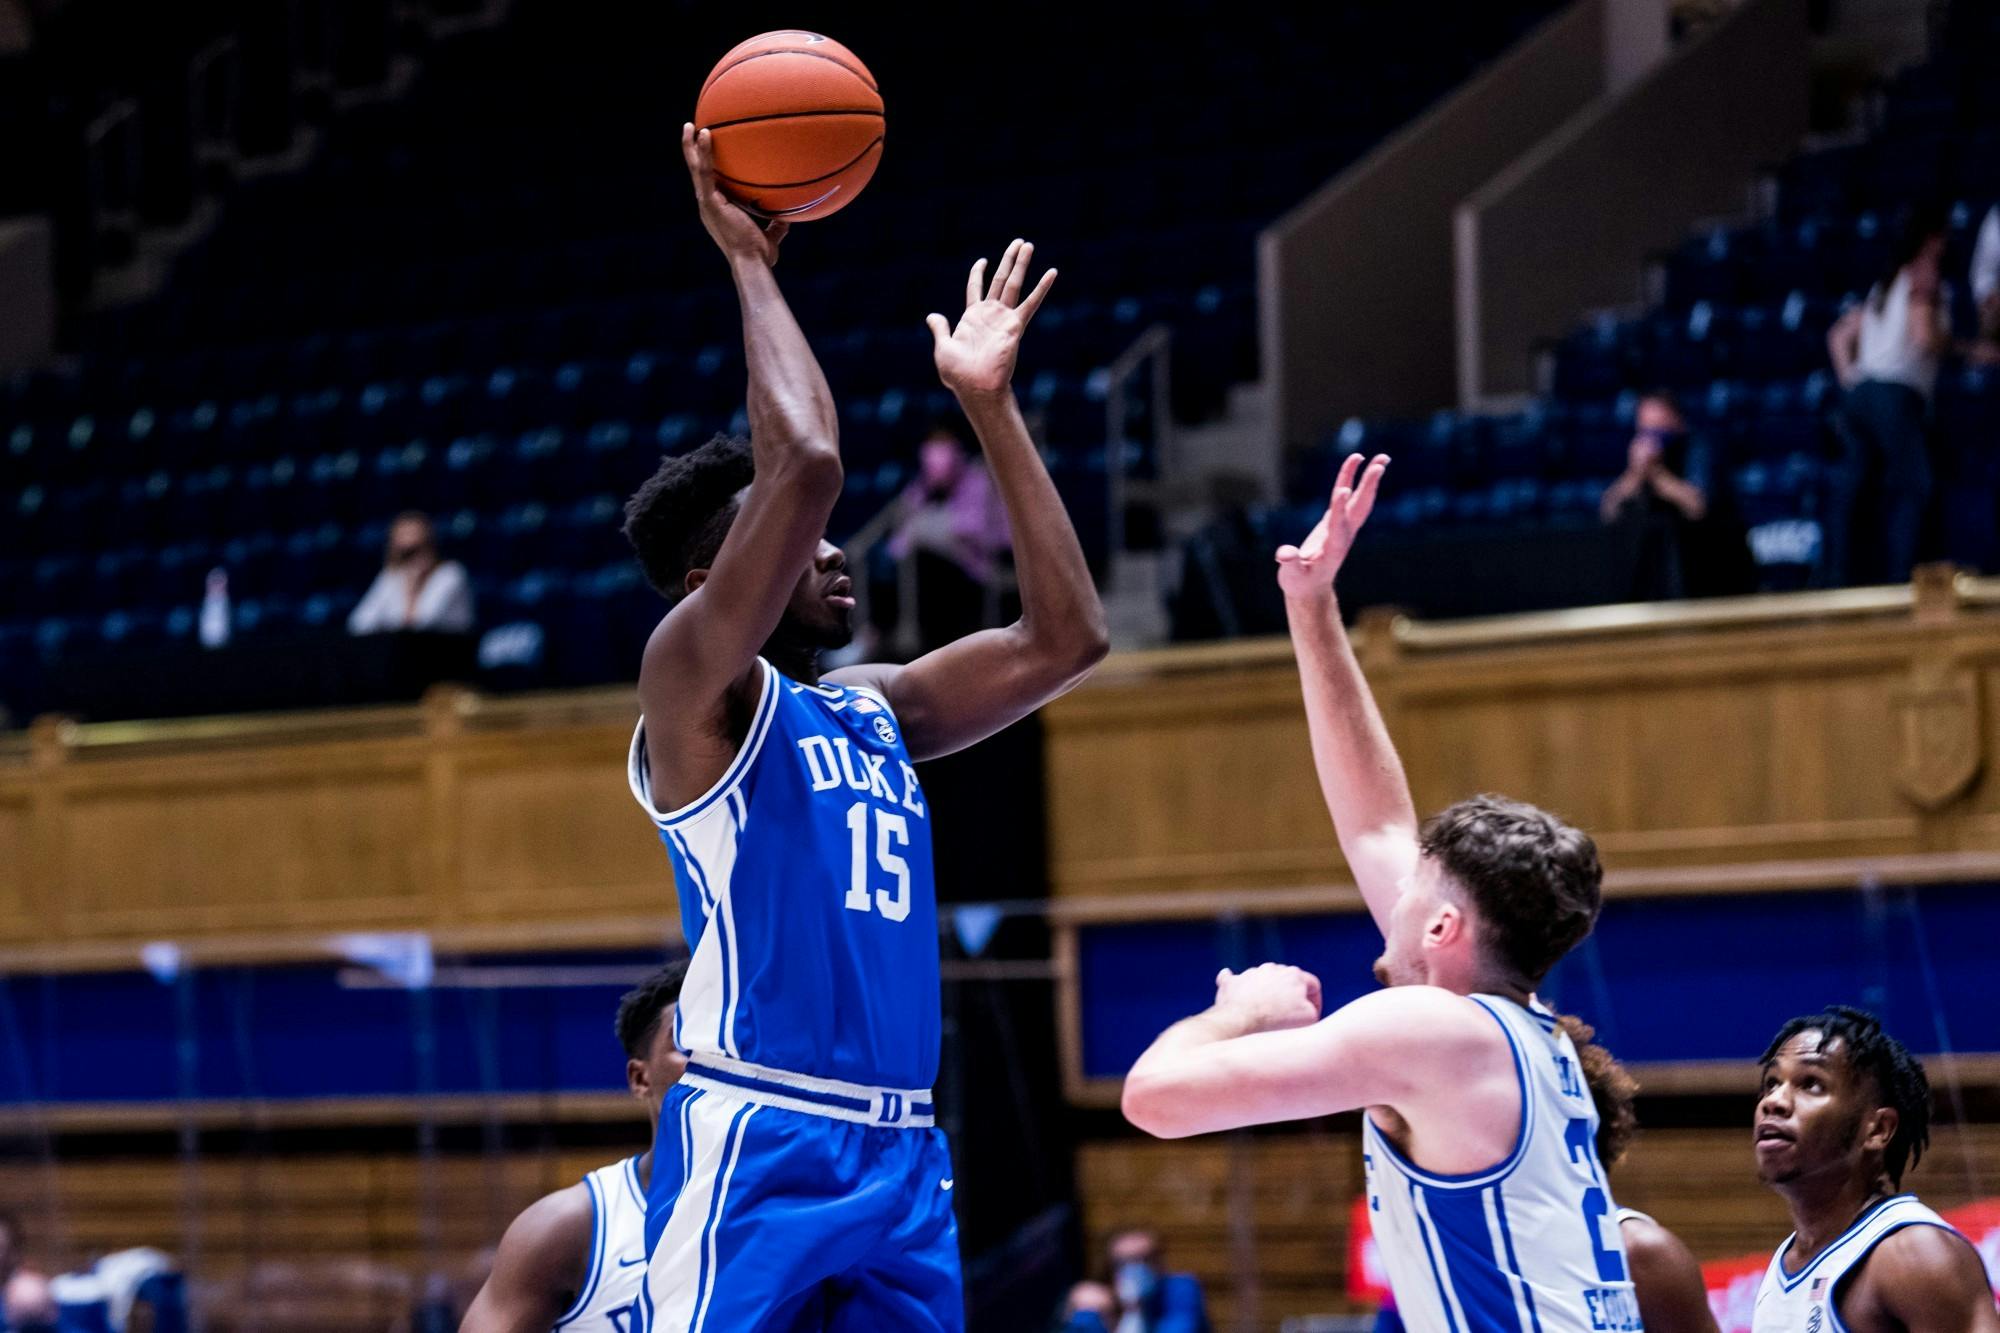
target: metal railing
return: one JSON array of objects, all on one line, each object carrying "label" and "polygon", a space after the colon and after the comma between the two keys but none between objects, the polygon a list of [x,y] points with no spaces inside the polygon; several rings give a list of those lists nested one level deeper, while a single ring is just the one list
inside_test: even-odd
[{"label": "metal railing", "polygon": [[[1146,329],[1106,369],[1107,551],[1113,558],[1125,549],[1126,507],[1135,500],[1156,500],[1158,477],[1171,472],[1173,426],[1171,400],[1171,327],[1161,322]],[[1142,391],[1152,434],[1154,476],[1141,479],[1132,475],[1143,456],[1142,442],[1130,438],[1136,395],[1132,381],[1143,371],[1145,376]]]}]

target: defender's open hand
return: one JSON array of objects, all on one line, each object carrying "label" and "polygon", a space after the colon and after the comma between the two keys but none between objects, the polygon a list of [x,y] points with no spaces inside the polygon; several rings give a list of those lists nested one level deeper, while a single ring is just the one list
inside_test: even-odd
[{"label": "defender's open hand", "polygon": [[977,396],[1003,393],[1010,385],[1022,334],[1053,285],[1057,270],[1049,269],[1024,299],[1022,293],[1034,248],[1032,243],[1017,239],[1010,244],[988,284],[984,281],[986,259],[976,261],[967,279],[966,307],[955,329],[942,314],[932,314],[925,320],[934,337],[934,356],[941,381],[956,394]]},{"label": "defender's open hand", "polygon": [[1276,553],[1279,583],[1287,598],[1304,598],[1326,594],[1374,505],[1381,478],[1390,460],[1386,455],[1376,455],[1362,471],[1363,456],[1355,453],[1343,461],[1328,509],[1301,544],[1281,546]]}]

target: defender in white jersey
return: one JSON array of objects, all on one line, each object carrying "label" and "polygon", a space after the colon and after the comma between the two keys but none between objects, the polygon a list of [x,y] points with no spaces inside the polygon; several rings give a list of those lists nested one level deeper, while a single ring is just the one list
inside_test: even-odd
[{"label": "defender in white jersey", "polygon": [[1796,1229],[1777,1249],[1757,1294],[1753,1318],[1754,1333],[2000,1333],[1991,1277],[1970,1242],[1912,1194],[1899,1193],[1905,1169],[1916,1164],[1928,1143],[1931,1092],[1922,1066],[1871,1014],[1835,1005],[1817,1015],[1794,1019],[1779,1032],[1764,1056],[1762,1090],[1755,1114],[1754,1143],[1760,1178],[1785,1199]]},{"label": "defender in white jersey", "polygon": [[1322,1017],[1318,979],[1277,963],[1218,976],[1215,1006],[1165,1032],[1130,1071],[1123,1100],[1128,1119],[1165,1137],[1363,1109],[1371,1216],[1402,1320],[1417,1333],[1600,1333],[1642,1326],[1613,1205],[1595,1149],[1598,1117],[1572,1042],[1533,991],[1552,966],[1592,929],[1600,903],[1600,865],[1590,838],[1538,808],[1488,795],[1459,803],[1419,826],[1402,770],[1342,626],[1332,580],[1373,504],[1388,459],[1345,462],[1326,515],[1302,545],[1277,552],[1320,782],[1351,872],[1387,944],[1375,974],[1388,986]]},{"label": "defender in white jersey", "polygon": [[[638,1305],[646,1270],[646,1194],[653,1168],[650,1151],[592,1170],[582,1181],[538,1200],[515,1219],[500,1243],[490,1275],[467,1312],[460,1333],[639,1333]],[[654,971],[621,999],[616,1022],[617,1036],[627,1055],[627,1086],[656,1126],[665,1092],[678,1081],[687,1062],[673,1040],[674,1016],[688,964],[676,960]]]}]

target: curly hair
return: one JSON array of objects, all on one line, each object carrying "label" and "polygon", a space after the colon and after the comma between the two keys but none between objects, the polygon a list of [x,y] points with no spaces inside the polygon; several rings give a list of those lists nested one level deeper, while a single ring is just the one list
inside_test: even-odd
[{"label": "curly hair", "polygon": [[735,496],[754,479],[753,457],[748,439],[720,434],[685,454],[666,457],[626,504],[622,531],[633,548],[651,587],[672,602],[684,596],[687,572],[711,565],[736,516]]},{"label": "curly hair", "polygon": [[688,967],[688,960],[675,959],[662,965],[621,997],[615,1021],[617,1037],[628,1058],[644,1060],[656,1037],[667,1008],[678,1003]]},{"label": "curly hair", "polygon": [[1817,1014],[1795,1017],[1782,1027],[1761,1058],[1760,1067],[1769,1068],[1781,1047],[1803,1031],[1819,1031],[1821,1053],[1829,1053],[1836,1042],[1850,1068],[1873,1079],[1882,1102],[1897,1111],[1898,1125],[1884,1152],[1883,1168],[1893,1184],[1899,1186],[1905,1171],[1918,1163],[1930,1140],[1931,1092],[1925,1067],[1901,1042],[1887,1033],[1873,1014],[1851,1006],[1833,1004]]},{"label": "curly hair", "polygon": [[1640,1084],[1608,1050],[1594,1041],[1595,1028],[1574,1015],[1557,1014],[1557,1022],[1577,1049],[1580,1066],[1600,1119],[1595,1142],[1598,1159],[1607,1170],[1617,1164],[1627,1152],[1638,1130],[1635,1102]]},{"label": "curly hair", "polygon": [[1490,956],[1532,989],[1569,950],[1590,934],[1600,910],[1602,872],[1595,844],[1586,834],[1533,805],[1485,793],[1459,802],[1427,819],[1420,833],[1421,848],[1470,896],[1482,926],[1482,942]]}]

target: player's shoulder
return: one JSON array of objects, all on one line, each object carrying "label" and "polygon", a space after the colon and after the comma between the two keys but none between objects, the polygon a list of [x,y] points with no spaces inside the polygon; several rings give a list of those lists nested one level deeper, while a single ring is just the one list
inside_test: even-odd
[{"label": "player's shoulder", "polygon": [[1985,1273],[1980,1256],[1966,1237],[1925,1208],[1893,1224],[1894,1228],[1875,1243],[1868,1257],[1868,1266],[1876,1283],[1929,1284],[1975,1281],[1984,1289]]},{"label": "player's shoulder", "polygon": [[1633,1210],[1619,1210],[1619,1231],[1621,1240],[1633,1265],[1638,1268],[1696,1265],[1692,1252],[1678,1236],[1649,1215]]},{"label": "player's shoulder", "polygon": [[503,1251],[511,1251],[517,1258],[555,1266],[587,1263],[600,1214],[595,1195],[587,1184],[581,1181],[541,1197],[522,1211],[509,1226],[502,1242]]},{"label": "player's shoulder", "polygon": [[1426,985],[1394,986],[1366,994],[1337,1012],[1345,1027],[1351,1025],[1394,1046],[1404,1060],[1427,1054],[1448,1061],[1474,1051],[1508,1051],[1510,1040],[1503,1025],[1496,1023],[1494,1013],[1478,1000],[1444,988]]}]

